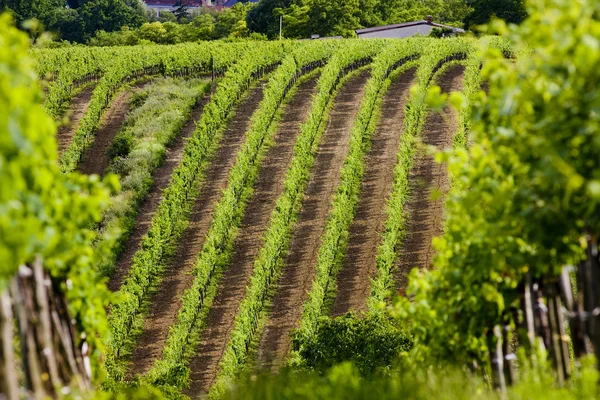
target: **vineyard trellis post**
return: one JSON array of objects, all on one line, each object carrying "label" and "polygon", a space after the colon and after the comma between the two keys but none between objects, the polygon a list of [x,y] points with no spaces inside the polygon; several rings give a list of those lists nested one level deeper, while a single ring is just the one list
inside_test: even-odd
[{"label": "vineyard trellis post", "polygon": [[[57,282],[44,270],[42,262],[39,257],[32,265],[22,265],[8,287],[0,293],[0,392],[10,399],[17,399],[23,396],[37,398],[56,397],[68,387],[84,392],[91,388],[91,373],[85,336],[78,336],[67,306],[66,298],[61,288],[62,283],[68,286],[68,282]],[[15,370],[15,365],[20,365],[19,371]],[[22,374],[23,383],[19,382]],[[16,344],[20,349],[17,353]]]},{"label": "vineyard trellis post", "polygon": [[583,265],[584,270],[583,273],[584,280],[583,284],[584,290],[584,295],[587,299],[584,304],[584,308],[587,324],[587,334],[593,343],[597,362],[600,362],[600,263],[598,250],[597,237],[588,231],[586,235],[587,248],[586,253],[586,259]]},{"label": "vineyard trellis post", "polygon": [[[569,342],[571,343],[576,360],[588,354],[591,346],[597,359],[597,366],[600,370],[600,259],[596,236],[588,231],[586,235],[586,246],[585,259],[576,267],[563,267],[558,275],[548,275],[535,280],[529,272],[518,289],[520,308],[513,313],[515,322],[519,328],[519,345],[524,346],[528,357],[533,366],[537,364],[535,347],[540,346],[548,352],[559,385],[563,385],[572,375]],[[501,329],[499,325],[491,328],[488,334],[488,342],[493,386],[504,392],[507,386],[515,384],[515,356],[512,348],[511,327],[508,323]],[[574,272],[576,291],[574,291],[570,272]],[[569,333],[567,334],[565,323],[569,323]]]}]

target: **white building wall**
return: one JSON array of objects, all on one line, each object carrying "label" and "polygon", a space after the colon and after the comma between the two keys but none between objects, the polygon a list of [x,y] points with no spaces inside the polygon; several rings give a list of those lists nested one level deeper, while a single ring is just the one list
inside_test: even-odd
[{"label": "white building wall", "polygon": [[413,36],[418,34],[424,36],[428,36],[432,30],[434,26],[424,24],[420,25],[384,30],[371,32],[358,34],[358,38],[405,38]]}]

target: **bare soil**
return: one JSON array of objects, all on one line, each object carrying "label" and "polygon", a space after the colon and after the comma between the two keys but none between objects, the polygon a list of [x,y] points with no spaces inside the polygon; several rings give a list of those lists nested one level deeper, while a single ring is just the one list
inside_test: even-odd
[{"label": "bare soil", "polygon": [[364,71],[349,79],[339,91],[337,96],[317,154],[311,178],[306,189],[302,208],[296,225],[293,230],[291,246],[285,262],[285,267],[273,300],[271,314],[263,332],[258,351],[259,366],[264,369],[275,369],[282,365],[291,348],[291,332],[297,325],[301,317],[303,307],[315,275],[315,269],[322,237],[331,208],[332,199],[337,187],[342,166],[349,148],[350,132],[356,118],[368,79],[370,75],[369,71]]},{"label": "bare soil", "polygon": [[214,209],[228,183],[229,173],[234,164],[250,124],[251,117],[263,98],[263,84],[251,89],[250,94],[238,107],[224,134],[219,148],[206,173],[206,178],[201,187],[199,196],[193,208],[189,223],[180,240],[173,258],[156,292],[152,297],[149,312],[144,322],[143,332],[140,336],[131,358],[129,375],[144,374],[151,369],[162,354],[170,328],[176,321],[178,312],[182,304],[182,296],[193,284],[193,269],[197,256],[201,250],[212,219]]},{"label": "bare soil", "polygon": [[86,88],[73,98],[68,110],[67,110],[66,115],[69,119],[68,123],[59,127],[57,133],[58,154],[61,156],[71,143],[74,135],[78,128],[82,119],[87,111],[90,102],[95,88],[95,84]]},{"label": "bare soil", "polygon": [[154,177],[154,185],[151,191],[141,204],[137,215],[134,227],[121,255],[120,256],[115,270],[108,283],[109,290],[118,291],[124,279],[127,275],[132,264],[134,255],[140,250],[142,240],[150,228],[152,220],[158,208],[164,191],[170,184],[173,171],[180,163],[183,157],[185,147],[189,139],[193,134],[195,130],[197,121],[201,118],[204,108],[210,97],[207,93],[194,108],[189,119],[183,127],[181,132],[167,150],[164,164],[156,170]]},{"label": "bare soil", "polygon": [[123,91],[117,96],[104,114],[101,120],[100,126],[91,145],[85,152],[83,158],[78,167],[79,172],[89,175],[103,175],[108,167],[110,159],[109,160],[108,151],[114,139],[119,132],[124,123],[130,108],[129,103],[131,98],[136,91],[141,91],[146,84],[136,84],[130,89]]},{"label": "bare soil", "polygon": [[[432,259],[435,253],[431,243],[433,238],[443,234],[445,200],[450,187],[449,179],[446,165],[439,164],[421,148],[415,154],[414,163],[409,175],[410,198],[407,203],[404,212],[407,223],[406,236],[401,246],[398,262],[394,270],[394,281],[399,292],[404,296],[407,283],[407,277],[412,268],[427,269],[432,265]],[[448,106],[443,114],[431,113],[428,117],[424,128],[422,141],[426,145],[433,145],[440,149],[452,148],[453,142],[453,137],[458,127],[458,116],[455,110]],[[457,65],[452,67],[445,72],[438,83],[444,93],[461,90],[464,72],[464,66]],[[439,196],[436,200],[432,196],[436,191]]]},{"label": "bare soil", "polygon": [[371,280],[376,274],[376,260],[378,249],[385,226],[387,202],[392,191],[394,180],[394,169],[398,159],[397,154],[404,129],[404,118],[405,108],[410,95],[410,87],[413,82],[416,70],[415,67],[400,76],[393,82],[383,100],[381,119],[372,137],[372,146],[365,159],[365,168],[356,215],[350,227],[347,253],[342,267],[337,278],[337,294],[332,311],[333,317],[345,314],[351,310],[360,313],[366,311],[366,303],[371,287]]},{"label": "bare soil", "polygon": [[238,236],[235,241],[232,261],[220,280],[217,295],[208,314],[207,323],[197,355],[190,364],[191,387],[185,394],[192,396],[207,392],[215,381],[218,371],[218,366],[228,342],[240,304],[245,296],[253,269],[253,264],[263,243],[264,234],[268,228],[271,214],[284,187],[285,174],[292,160],[294,146],[302,124],[308,118],[316,88],[317,78],[301,83],[297,94],[284,108],[284,113],[275,138],[275,144],[267,152],[261,166],[254,192],[247,205]]}]

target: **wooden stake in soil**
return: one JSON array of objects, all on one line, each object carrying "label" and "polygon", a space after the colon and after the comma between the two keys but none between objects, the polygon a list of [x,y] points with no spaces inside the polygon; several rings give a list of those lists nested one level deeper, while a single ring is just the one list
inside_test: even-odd
[{"label": "wooden stake in soil", "polygon": [[0,393],[5,393],[8,399],[18,399],[19,393],[17,375],[15,371],[15,357],[13,345],[14,341],[13,332],[13,323],[12,302],[7,290],[0,294],[0,337],[1,341],[0,354],[0,386]]},{"label": "wooden stake in soil", "polygon": [[[54,286],[50,276],[44,270],[39,257],[31,267],[25,265],[20,267],[17,275],[12,281],[9,289],[0,294],[0,392],[12,400],[22,397],[40,399],[57,396],[64,391],[64,384],[75,384],[80,392],[84,392],[91,387],[89,369],[86,369],[86,361],[78,348],[76,331],[68,311],[66,301],[59,284]],[[20,346],[20,364],[23,377],[23,387],[21,387],[16,370],[17,361],[14,349],[15,338],[13,331],[16,325],[18,329],[18,342]]]}]

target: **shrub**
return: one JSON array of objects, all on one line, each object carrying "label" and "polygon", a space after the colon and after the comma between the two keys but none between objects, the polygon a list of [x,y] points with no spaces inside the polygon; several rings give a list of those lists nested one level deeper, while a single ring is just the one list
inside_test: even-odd
[{"label": "shrub", "polygon": [[322,374],[333,366],[345,362],[353,362],[362,376],[371,376],[377,372],[390,367],[402,352],[410,351],[412,344],[412,339],[401,328],[398,322],[381,315],[371,314],[361,318],[351,312],[343,316],[333,319],[324,317],[319,320],[316,333],[309,337],[299,335],[294,339],[293,348],[299,351],[302,366]]}]

